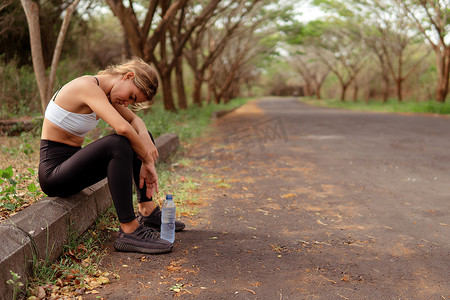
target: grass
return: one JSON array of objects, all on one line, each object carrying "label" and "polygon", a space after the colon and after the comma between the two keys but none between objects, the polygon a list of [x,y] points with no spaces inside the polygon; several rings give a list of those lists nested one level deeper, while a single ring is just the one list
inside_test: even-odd
[{"label": "grass", "polygon": [[[241,98],[226,104],[211,104],[201,108],[193,107],[175,112],[164,111],[162,104],[155,105],[149,112],[137,112],[155,137],[168,133],[174,133],[179,136],[182,147],[169,163],[161,163],[157,165],[160,188],[159,194],[155,196],[155,201],[160,204],[166,194],[172,194],[177,205],[177,215],[189,217],[197,214],[203,203],[203,183],[208,184],[209,178],[213,175],[202,173],[201,167],[195,166],[193,161],[183,157],[183,147],[187,147],[198,137],[202,136],[208,132],[212,112],[236,107],[245,103],[249,99]],[[29,280],[26,284],[25,294],[28,299],[41,299],[47,297],[65,297],[72,298],[86,292],[92,292],[96,287],[109,282],[110,278],[117,277],[114,270],[100,270],[100,263],[104,256],[104,242],[119,225],[115,212],[112,208],[97,220],[95,225],[82,235],[78,237],[74,235],[68,241],[63,254],[56,263],[51,261],[34,259],[34,268]],[[0,137],[0,141],[3,155],[0,159],[1,176],[3,181],[0,185],[0,195],[13,185],[16,194],[8,196],[16,201],[13,209],[11,204],[5,206],[0,198],[0,210],[3,214],[4,219],[37,201],[38,190],[37,169],[39,161],[39,144],[40,134],[38,130],[32,133],[25,133],[16,137]],[[98,130],[87,137],[86,144],[111,132],[107,124],[103,122],[99,126]],[[194,176],[186,170],[192,170],[198,174]]]},{"label": "grass", "polygon": [[318,100],[310,98],[301,98],[300,101],[314,105],[330,107],[347,109],[365,111],[393,112],[400,113],[422,113],[445,114],[450,114],[450,102],[441,103],[434,101],[403,101],[401,102],[395,99],[390,99],[385,103],[373,100],[365,101],[359,100],[355,102],[353,101],[345,101],[343,102],[337,99]]},{"label": "grass", "polygon": [[185,110],[179,110],[176,112],[165,111],[161,102],[159,102],[150,109],[149,113],[139,112],[138,114],[144,121],[155,137],[165,133],[176,133],[182,143],[188,143],[190,139],[200,136],[208,131],[208,124],[210,123],[211,115],[215,111],[231,109],[245,103],[250,99],[246,98],[237,98],[226,104],[210,104],[202,107],[192,106]]},{"label": "grass", "polygon": [[99,217],[93,226],[80,236],[69,230],[69,238],[67,243],[64,247],[64,252],[57,262],[53,263],[47,259],[39,260],[33,257],[33,264],[32,273],[26,287],[26,295],[27,299],[59,298],[55,296],[62,296],[72,298],[87,291],[91,291],[103,284],[110,283],[110,278],[118,276],[111,270],[100,270],[100,263],[105,253],[103,243],[109,236],[109,229],[111,225],[116,219],[115,211],[111,208]]}]

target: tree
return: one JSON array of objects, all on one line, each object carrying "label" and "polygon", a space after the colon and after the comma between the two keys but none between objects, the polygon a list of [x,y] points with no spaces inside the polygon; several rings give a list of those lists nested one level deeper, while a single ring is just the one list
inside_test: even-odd
[{"label": "tree", "polygon": [[259,32],[255,29],[260,25],[257,22],[248,27],[245,34],[235,35],[227,44],[224,50],[209,70],[208,77],[210,93],[214,96],[216,103],[227,102],[238,95],[240,91],[240,86],[254,75],[252,66],[265,59],[265,56],[272,55],[273,49],[276,45],[270,41],[266,41],[267,35],[265,31]]},{"label": "tree", "polygon": [[[154,0],[150,1],[144,18],[142,24],[139,23],[133,4],[130,0],[130,6],[126,8],[122,1],[118,0],[106,0],[114,14],[118,17],[122,24],[133,54],[153,63],[158,70],[161,80],[165,108],[169,110],[176,110],[172,93],[171,75],[173,70],[179,61],[179,58],[188,39],[195,29],[205,23],[213,13],[220,1],[216,0],[198,3],[201,8],[189,24],[187,24],[184,31],[172,31],[172,36],[168,36],[169,27],[174,25],[178,12],[186,8],[187,0],[167,1]],[[183,13],[181,13],[180,18],[184,18]],[[152,24],[158,20],[158,25]],[[167,43],[170,38],[171,43]],[[171,46],[171,51],[167,48]]]},{"label": "tree", "polygon": [[424,47],[423,41],[413,29],[410,21],[403,10],[399,10],[397,6],[393,5],[388,1],[380,0],[366,1],[366,8],[369,10],[364,19],[368,21],[364,26],[364,38],[368,46],[378,58],[382,72],[382,77],[386,84],[385,91],[385,98],[388,89],[389,79],[386,73],[388,70],[396,85],[396,93],[399,101],[403,100],[403,82],[416,71],[418,66],[422,63],[424,58],[428,55],[428,51]]},{"label": "tree", "polygon": [[[205,80],[206,71],[211,69],[210,67],[223,51],[232,37],[241,34],[246,34],[247,29],[242,26],[246,22],[250,25],[252,17],[256,17],[253,12],[257,11],[259,1],[241,1],[236,2],[233,6],[225,7],[221,10],[190,37],[186,48],[184,52],[188,63],[191,68],[194,75],[193,94],[193,102],[200,107],[202,103],[201,91],[202,85]],[[242,28],[243,32],[239,32],[239,28]],[[220,24],[220,26],[216,26],[213,24]]]},{"label": "tree", "polygon": [[304,46],[300,46],[299,50],[295,54],[291,55],[291,59],[293,67],[297,72],[303,79],[304,83],[304,92],[305,96],[309,96],[316,95],[316,99],[321,99],[321,88],[330,71],[330,69],[327,65],[322,62],[316,52],[319,50],[312,47]]},{"label": "tree", "polygon": [[343,22],[336,20],[337,21],[326,23],[317,23],[322,33],[319,39],[315,45],[317,54],[320,58],[322,62],[328,66],[331,72],[335,74],[338,79],[341,86],[341,91],[340,100],[345,102],[347,89],[353,82],[363,66],[368,56],[368,54],[364,46],[361,42],[361,38],[359,28],[354,26],[349,22]]},{"label": "tree", "polygon": [[449,89],[450,67],[450,3],[446,0],[396,0],[396,3],[406,11],[408,15],[415,23],[418,29],[423,35],[429,43],[435,52],[437,69],[438,80],[436,92],[436,100],[439,102],[445,102]]},{"label": "tree", "polygon": [[41,32],[39,18],[39,3],[28,0],[21,0],[21,3],[25,12],[29,30],[33,65],[39,91],[40,94],[42,111],[44,112],[51,97],[57,68],[62,50],[63,44],[72,15],[80,0],[75,0],[66,10],[64,19],[60,29],[56,45],[54,49],[50,71],[50,73],[47,77],[43,52],[43,47],[41,37]]}]

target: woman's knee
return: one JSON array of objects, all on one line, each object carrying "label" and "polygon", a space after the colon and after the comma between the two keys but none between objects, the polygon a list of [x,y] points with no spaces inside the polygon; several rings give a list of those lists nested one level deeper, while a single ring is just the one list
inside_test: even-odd
[{"label": "woman's knee", "polygon": [[116,153],[120,153],[131,156],[133,152],[130,141],[125,137],[117,134],[113,134],[106,137],[108,140],[108,144],[112,149],[112,151]]}]

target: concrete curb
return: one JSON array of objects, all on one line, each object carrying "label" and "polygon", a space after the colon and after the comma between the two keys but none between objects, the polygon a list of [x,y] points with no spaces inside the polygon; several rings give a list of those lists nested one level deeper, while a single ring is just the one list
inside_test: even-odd
[{"label": "concrete curb", "polygon": [[[64,245],[69,237],[69,231],[79,235],[95,222],[99,215],[110,207],[112,202],[107,181],[106,179],[87,188],[75,195],[66,198],[52,197],[46,197],[8,219],[0,224],[0,281],[0,300],[12,299],[13,287],[5,283],[11,278],[10,269],[21,277],[20,281],[25,284],[28,275],[32,269],[33,258],[53,261],[62,254]],[[155,143],[159,153],[158,162],[166,160],[170,154],[176,151],[179,145],[178,135],[173,134],[166,134],[156,139]]]}]

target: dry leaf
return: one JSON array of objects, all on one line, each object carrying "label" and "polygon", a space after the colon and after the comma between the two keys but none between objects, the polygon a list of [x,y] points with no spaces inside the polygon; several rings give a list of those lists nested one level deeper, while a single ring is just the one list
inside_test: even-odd
[{"label": "dry leaf", "polygon": [[37,297],[40,299],[44,299],[46,296],[45,290],[41,287],[38,288],[38,293]]},{"label": "dry leaf", "polygon": [[244,287],[245,290],[250,292],[255,295],[257,294],[252,290],[245,288]]},{"label": "dry leaf", "polygon": [[319,220],[317,220],[317,222],[318,224],[327,226],[328,225]]},{"label": "dry leaf", "polygon": [[98,279],[98,283],[99,282],[103,284],[105,284],[110,283],[110,282],[109,278],[102,276],[101,275]]},{"label": "dry leaf", "polygon": [[166,269],[169,271],[178,271],[182,268],[180,266],[176,266],[168,265],[170,266],[166,266]]},{"label": "dry leaf", "polygon": [[281,197],[285,199],[290,198],[296,197],[297,195],[293,193],[287,193],[289,194],[285,194],[281,196]]}]

